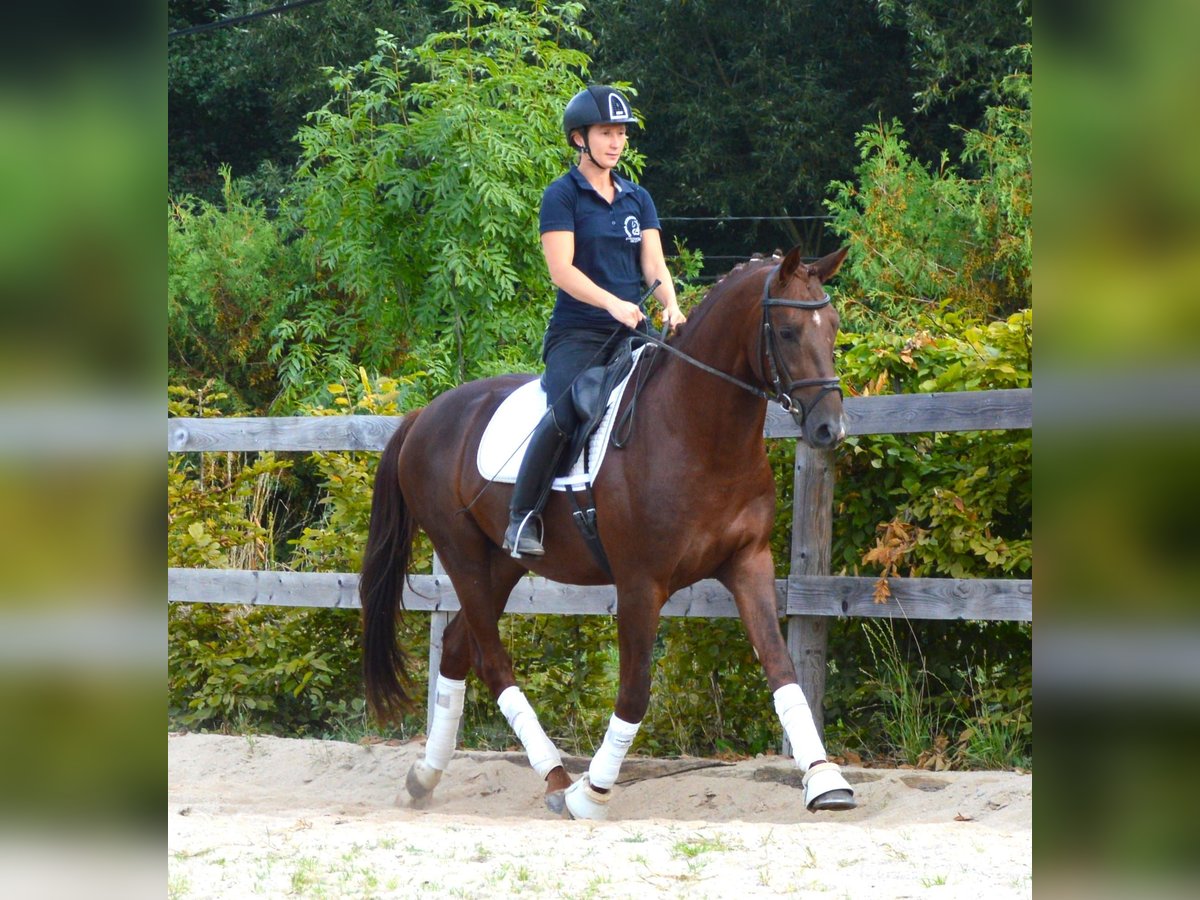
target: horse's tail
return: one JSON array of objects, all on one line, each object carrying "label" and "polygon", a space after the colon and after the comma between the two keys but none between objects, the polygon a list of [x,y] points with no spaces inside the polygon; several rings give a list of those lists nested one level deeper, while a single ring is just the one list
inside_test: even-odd
[{"label": "horse's tail", "polygon": [[394,721],[414,706],[410,693],[411,681],[408,674],[408,656],[397,640],[396,627],[402,613],[402,593],[411,556],[415,525],[399,487],[398,474],[401,447],[420,410],[406,415],[383,451],[375,478],[369,529],[359,584],[362,613],[363,665],[367,701],[371,711],[380,722]]}]

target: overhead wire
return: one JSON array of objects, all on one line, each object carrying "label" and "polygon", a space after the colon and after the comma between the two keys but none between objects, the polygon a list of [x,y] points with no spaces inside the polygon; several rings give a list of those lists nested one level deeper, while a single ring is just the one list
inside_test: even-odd
[{"label": "overhead wire", "polygon": [[239,16],[231,17],[168,32],[168,39],[231,26],[304,7],[318,3],[327,2],[327,0],[295,0],[295,2],[289,3]]}]

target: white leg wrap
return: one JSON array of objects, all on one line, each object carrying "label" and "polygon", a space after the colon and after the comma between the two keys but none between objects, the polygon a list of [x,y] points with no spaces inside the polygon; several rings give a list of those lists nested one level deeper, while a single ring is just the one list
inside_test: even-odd
[{"label": "white leg wrap", "polygon": [[512,686],[503,691],[497,700],[499,707],[525,749],[532,767],[544,779],[553,768],[562,765],[560,753],[542,729],[535,713],[526,698],[518,687]]},{"label": "white leg wrap", "polygon": [[801,689],[797,683],[785,685],[774,692],[775,708],[792,747],[797,766],[806,771],[811,762],[825,758],[825,751],[813,721],[811,710]]},{"label": "white leg wrap", "polygon": [[591,761],[589,769],[589,782],[594,788],[611,789],[617,779],[622,762],[640,727],[640,723],[629,723],[613,714],[601,746]]},{"label": "white leg wrap", "polygon": [[432,721],[427,724],[427,736],[425,750],[425,765],[439,771],[445,770],[451,760],[456,744],[458,730],[463,711],[465,695],[465,680],[451,680],[439,674],[436,681],[436,697]]}]

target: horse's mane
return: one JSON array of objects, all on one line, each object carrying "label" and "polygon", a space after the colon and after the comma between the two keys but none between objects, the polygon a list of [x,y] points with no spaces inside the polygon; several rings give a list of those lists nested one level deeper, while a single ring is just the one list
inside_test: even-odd
[{"label": "horse's mane", "polygon": [[782,260],[783,254],[777,249],[770,257],[757,253],[746,260],[738,263],[727,273],[721,276],[706,293],[700,303],[688,313],[688,321],[681,331],[679,339],[682,345],[689,334],[701,330],[702,322],[721,302],[723,298],[739,285],[744,278],[769,266],[776,265]]}]

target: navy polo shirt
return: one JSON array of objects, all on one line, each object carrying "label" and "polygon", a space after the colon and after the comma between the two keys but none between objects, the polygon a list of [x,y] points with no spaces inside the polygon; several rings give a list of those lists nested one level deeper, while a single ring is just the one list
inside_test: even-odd
[{"label": "navy polo shirt", "polygon": [[[620,298],[637,303],[644,290],[640,261],[642,233],[644,229],[661,229],[654,203],[646,190],[613,172],[617,191],[611,205],[591,186],[575,165],[568,172],[551,183],[543,194],[540,216],[540,232],[569,231],[574,233],[574,265],[599,285]],[[572,328],[579,327],[611,329],[618,323],[606,311],[585,303],[559,289],[550,328]]]}]

